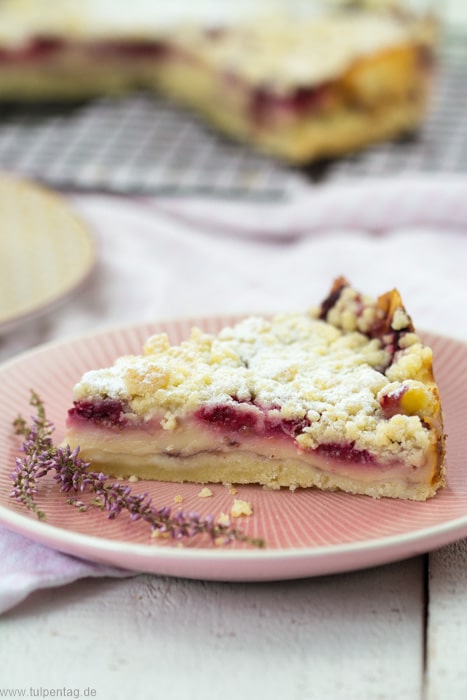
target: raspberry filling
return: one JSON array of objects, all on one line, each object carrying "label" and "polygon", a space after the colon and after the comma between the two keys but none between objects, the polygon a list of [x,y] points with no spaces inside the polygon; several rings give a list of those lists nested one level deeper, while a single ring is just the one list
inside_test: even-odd
[{"label": "raspberry filling", "polygon": [[83,400],[74,402],[74,407],[69,410],[68,414],[70,418],[75,418],[82,419],[109,427],[120,426],[125,423],[125,404],[121,401],[117,399],[104,398],[96,400]]},{"label": "raspberry filling", "polygon": [[315,452],[324,457],[333,460],[362,464],[371,464],[375,463],[375,458],[368,451],[355,449],[353,441],[349,443],[328,443],[319,445],[316,449]]},{"label": "raspberry filling", "polygon": [[397,414],[403,412],[401,409],[401,400],[404,394],[407,392],[408,388],[407,386],[401,386],[398,390],[389,394],[382,396],[380,400],[380,405],[382,409],[384,416],[388,419]]},{"label": "raspberry filling", "polygon": [[[198,410],[195,415],[199,420],[225,432],[245,434],[254,431],[256,435],[267,438],[285,436],[294,440],[310,423],[309,419],[286,420],[277,420],[277,418],[269,418],[267,410],[261,414],[225,404],[217,404],[210,406],[205,406]],[[328,443],[320,445],[314,451],[325,458],[335,461],[363,464],[373,464],[376,460],[367,450],[359,450],[354,447],[354,442],[344,442],[342,443]],[[244,402],[239,402],[241,406]]]},{"label": "raspberry filling", "polygon": [[314,111],[318,111],[327,105],[332,96],[332,89],[328,84],[315,87],[307,88],[297,88],[290,94],[284,96],[273,93],[266,88],[257,88],[252,94],[250,105],[250,115],[252,120],[259,125],[297,116]]},{"label": "raspberry filling", "polygon": [[65,45],[64,41],[60,39],[52,37],[37,37],[32,39],[26,44],[18,48],[10,49],[0,48],[0,61],[8,62],[9,61],[33,61],[47,58],[53,54],[57,53],[63,49]]},{"label": "raspberry filling", "polygon": [[[171,51],[166,42],[154,40],[138,41],[131,41],[115,40],[90,43],[86,44],[86,51],[91,54],[104,57],[113,55],[130,59],[147,58],[162,59]],[[19,47],[10,49],[0,48],[0,62],[26,62],[46,59],[57,53],[70,49],[76,48],[76,44],[54,37],[38,36]]]},{"label": "raspberry filling", "polygon": [[238,407],[234,404],[215,404],[201,407],[195,414],[197,419],[225,432],[233,432],[246,434],[252,432],[262,437],[275,437],[284,435],[294,438],[302,432],[306,426],[310,424],[309,420],[305,419],[292,420],[288,419],[281,419],[267,410],[257,406],[253,402],[237,401]]},{"label": "raspberry filling", "polygon": [[147,58],[161,59],[167,56],[172,51],[166,42],[153,40],[139,41],[116,41],[108,41],[100,43],[91,44],[88,48],[93,54],[105,56],[106,55],[114,55],[130,59]]},{"label": "raspberry filling", "polygon": [[196,417],[203,422],[208,423],[224,431],[233,432],[258,432],[259,415],[252,411],[239,410],[234,406],[226,404],[216,404],[214,405],[204,406],[195,413]]}]

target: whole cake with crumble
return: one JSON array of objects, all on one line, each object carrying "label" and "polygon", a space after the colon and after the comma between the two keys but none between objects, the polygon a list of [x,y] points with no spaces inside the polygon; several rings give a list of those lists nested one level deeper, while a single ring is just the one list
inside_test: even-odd
[{"label": "whole cake with crumble", "polygon": [[257,484],[272,488],[318,488],[371,496],[426,500],[445,484],[445,440],[439,392],[433,374],[432,350],[421,341],[396,289],[375,298],[359,293],[341,276],[322,303],[304,313],[284,313],[271,318],[255,316],[247,318],[213,336],[194,327],[188,340],[173,346],[165,333],[148,337],[141,354],[119,357],[111,367],[87,371],[74,388],[74,402],[68,413],[66,442],[73,448],[80,446],[82,457],[108,475],[175,482]]},{"label": "whole cake with crumble", "polygon": [[351,1],[337,3],[313,1],[304,14],[283,9],[249,14],[230,21],[217,11],[214,17],[196,20],[188,10],[198,3],[186,3],[186,17],[164,24],[164,10],[155,3],[109,3],[102,0],[53,0],[3,0],[0,4],[0,101],[49,100],[73,100],[104,95],[121,95],[133,90],[153,91],[190,110],[221,133],[252,146],[262,152],[295,164],[305,164],[314,160],[340,156],[376,142],[413,132],[425,116],[433,81],[437,27],[430,14],[409,12],[403,3]]}]

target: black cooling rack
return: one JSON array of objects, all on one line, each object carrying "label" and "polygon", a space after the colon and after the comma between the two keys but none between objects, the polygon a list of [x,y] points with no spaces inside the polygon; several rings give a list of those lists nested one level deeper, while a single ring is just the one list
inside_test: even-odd
[{"label": "black cooling rack", "polygon": [[0,105],[0,169],[32,177],[58,189],[128,193],[188,194],[199,193],[233,197],[275,197],[286,194],[298,182],[322,179],[337,180],[390,175],[405,172],[431,172],[458,173],[467,171],[467,39],[452,37],[442,55],[439,76],[428,117],[417,135],[399,141],[381,144],[349,158],[317,164],[308,169],[293,169],[218,136],[189,114],[152,95],[136,94],[120,99],[99,99],[75,105]]}]

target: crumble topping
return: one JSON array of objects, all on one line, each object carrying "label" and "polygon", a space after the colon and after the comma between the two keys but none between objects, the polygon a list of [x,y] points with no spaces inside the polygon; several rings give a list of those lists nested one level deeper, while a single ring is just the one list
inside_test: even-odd
[{"label": "crumble topping", "polygon": [[154,339],[150,339],[141,356],[123,356],[111,368],[87,372],[75,387],[74,398],[78,400],[89,396],[119,399],[129,403],[130,412],[147,420],[160,413],[164,429],[175,429],[178,418],[205,403],[235,403],[238,410],[246,413],[257,410],[258,405],[276,410],[281,417],[292,419],[305,417],[311,409],[318,415],[325,406],[334,406],[351,413],[374,406],[377,393],[388,381],[377,368],[388,363],[388,353],[376,339],[369,339],[359,332],[345,333],[330,324],[309,316],[290,314],[277,317],[271,321],[261,318],[249,318],[215,336],[194,329],[189,339],[178,346],[172,346],[163,351],[153,350]]},{"label": "crumble topping", "polygon": [[348,333],[355,331],[367,334],[374,325],[383,318],[384,313],[377,305],[373,299],[366,295],[360,295],[357,291],[350,287],[336,285],[336,289],[329,297],[329,303],[333,305],[328,311],[326,302],[324,302],[321,317],[325,317],[328,322]]},{"label": "crumble topping", "polygon": [[210,67],[227,75],[232,74],[253,86],[266,86],[277,94],[286,93],[293,87],[316,85],[332,80],[341,75],[356,61],[379,51],[412,43],[421,31],[419,22],[401,21],[395,14],[362,10],[358,12],[339,12],[296,19],[279,16],[260,17],[254,24],[238,25],[233,31],[225,30],[212,35],[199,28],[185,28],[179,34],[171,33],[170,40],[182,50],[189,50]]},{"label": "crumble topping", "polygon": [[171,346],[166,334],[153,335],[144,345],[143,354],[120,357],[111,368],[89,371],[75,387],[74,400],[120,400],[124,406],[125,422],[140,425],[155,419],[166,430],[176,431],[179,425],[204,411],[203,418],[215,426],[220,423],[228,430],[263,434],[277,426],[288,425],[298,447],[305,450],[346,443],[366,461],[366,450],[394,460],[401,451],[410,452],[409,461],[415,467],[421,464],[432,439],[426,420],[438,406],[438,396],[432,382],[432,352],[418,338],[396,292],[374,299],[359,294],[342,279],[337,281],[330,295],[320,307],[305,314],[282,314],[271,319],[251,317],[214,335],[193,328],[190,338],[178,346]]}]

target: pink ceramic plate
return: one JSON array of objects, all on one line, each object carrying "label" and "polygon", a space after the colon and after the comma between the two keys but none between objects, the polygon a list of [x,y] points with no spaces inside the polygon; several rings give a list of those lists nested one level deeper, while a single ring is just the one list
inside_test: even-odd
[{"label": "pink ceramic plate", "polygon": [[[33,388],[44,400],[49,418],[56,424],[56,441],[63,439],[65,414],[71,403],[72,386],[85,370],[110,364],[119,354],[139,352],[145,338],[153,332],[168,332],[174,343],[187,336],[192,324],[213,332],[235,320],[230,317],[203,320],[177,321],[119,329],[43,347],[19,357],[0,368],[2,403],[0,418],[0,521],[7,527],[48,546],[79,557],[136,571],[215,580],[274,580],[334,573],[381,564],[427,552],[467,535],[467,478],[465,451],[465,427],[467,423],[467,344],[432,334],[424,335],[435,351],[435,370],[443,400],[448,441],[448,486],[433,499],[425,503],[407,502],[388,499],[377,500],[338,493],[323,493],[311,490],[269,491],[256,487],[239,487],[236,497],[251,501],[255,515],[238,520],[238,524],[248,535],[264,537],[268,546],[261,551],[241,543],[217,548],[202,538],[194,539],[181,546],[168,541],[151,539],[149,531],[143,523],[130,523],[125,515],[111,522],[101,511],[80,513],[68,505],[52,480],[42,484],[39,503],[47,512],[47,522],[41,522],[9,497],[11,486],[10,474],[14,466],[18,440],[12,433],[11,425],[18,412],[30,416],[29,393]],[[133,485],[135,491],[150,491],[156,505],[172,505],[174,509],[195,510],[201,514],[228,512],[234,497],[224,485],[212,486],[213,497],[199,498],[200,486],[141,482]],[[181,505],[174,504],[175,495],[184,498]]]}]

